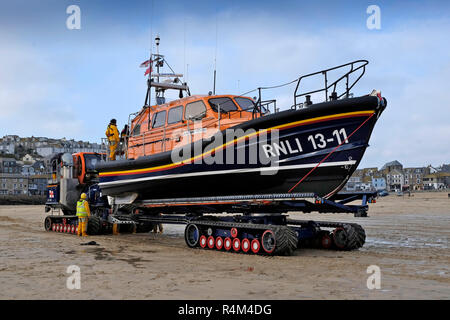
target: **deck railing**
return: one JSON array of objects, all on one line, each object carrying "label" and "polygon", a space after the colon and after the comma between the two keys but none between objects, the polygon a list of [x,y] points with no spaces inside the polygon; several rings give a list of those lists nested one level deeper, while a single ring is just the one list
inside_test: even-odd
[{"label": "deck railing", "polygon": [[[298,106],[302,107],[310,104],[310,100],[311,94],[322,92],[325,94],[325,101],[336,100],[343,97],[350,97],[350,91],[361,78],[364,74],[366,65],[370,62],[366,60],[358,60],[338,66],[305,75],[298,78],[296,87],[294,93],[294,104],[292,107],[294,110]],[[318,89],[299,93],[300,84],[304,79],[316,76],[319,75],[323,75],[324,85],[323,87]],[[333,71],[350,67],[350,69],[337,79],[329,84],[328,76],[330,71]],[[336,92],[337,86],[343,82],[345,79],[345,91],[341,93]],[[306,103],[298,103],[297,99],[303,96],[306,98]],[[350,75],[354,74],[356,72],[357,78],[350,83]],[[327,95],[331,90],[331,96]]]}]

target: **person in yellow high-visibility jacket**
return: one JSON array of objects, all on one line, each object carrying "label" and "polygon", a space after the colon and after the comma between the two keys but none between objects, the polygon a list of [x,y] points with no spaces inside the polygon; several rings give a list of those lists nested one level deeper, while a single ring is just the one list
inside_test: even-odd
[{"label": "person in yellow high-visibility jacket", "polygon": [[80,197],[80,199],[77,203],[77,207],[76,214],[78,218],[78,230],[77,235],[80,236],[87,236],[87,227],[88,219],[90,215],[90,211],[89,204],[87,200],[87,195],[83,192]]},{"label": "person in yellow high-visibility jacket", "polygon": [[110,160],[115,160],[116,158],[116,150],[120,140],[119,133],[117,128],[116,119],[111,119],[110,124],[109,124],[105,133],[108,139],[109,143],[110,154],[109,157]]}]

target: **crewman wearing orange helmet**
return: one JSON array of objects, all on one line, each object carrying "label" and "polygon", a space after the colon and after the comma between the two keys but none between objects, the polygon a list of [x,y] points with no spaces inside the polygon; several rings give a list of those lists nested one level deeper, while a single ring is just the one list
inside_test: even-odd
[{"label": "crewman wearing orange helmet", "polygon": [[80,199],[77,203],[77,207],[76,214],[78,218],[78,228],[77,235],[80,236],[87,236],[87,227],[88,219],[90,215],[90,211],[89,204],[87,200],[87,195],[83,192],[80,197]]},{"label": "crewman wearing orange helmet", "polygon": [[116,150],[120,140],[119,136],[119,132],[118,132],[116,119],[111,119],[110,123],[109,124],[105,133],[108,139],[109,143],[110,154],[109,157],[110,160],[116,160]]}]

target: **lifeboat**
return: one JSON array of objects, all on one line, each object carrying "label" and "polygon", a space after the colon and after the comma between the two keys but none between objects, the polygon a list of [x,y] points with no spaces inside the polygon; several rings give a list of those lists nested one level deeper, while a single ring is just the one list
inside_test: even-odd
[{"label": "lifeboat", "polygon": [[[162,75],[158,66],[158,73],[149,76],[145,106],[129,121],[130,130],[126,142],[126,159],[102,162],[95,167],[99,173],[99,184],[103,194],[110,196],[130,196],[134,199],[157,199],[218,196],[299,193],[314,193],[327,199],[341,190],[359,164],[368,145],[373,128],[386,106],[386,99],[377,91],[358,97],[352,97],[350,91],[364,73],[368,62],[364,60],[358,60],[336,67],[299,77],[294,94],[294,104],[279,112],[275,100],[263,101],[259,87],[259,98],[246,95],[218,95],[210,93],[206,95],[190,95],[188,86],[175,75],[173,80],[161,82]],[[301,84],[305,77],[325,76],[324,88],[307,92],[301,92]],[[166,90],[178,90],[181,98],[167,103],[163,95]],[[334,81],[327,80],[328,72],[344,69],[343,75]],[[154,55],[150,61],[161,67],[165,61],[162,55]],[[151,88],[155,89],[157,105],[150,105]],[[324,93],[323,101],[314,104],[311,98]],[[342,92],[337,92],[337,87],[343,83],[345,87]],[[350,75],[357,77],[353,83],[349,82]]]}]

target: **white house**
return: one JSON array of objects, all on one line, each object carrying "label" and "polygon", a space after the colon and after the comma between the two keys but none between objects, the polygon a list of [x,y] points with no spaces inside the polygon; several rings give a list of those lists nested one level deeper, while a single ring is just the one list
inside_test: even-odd
[{"label": "white house", "polygon": [[396,169],[393,170],[386,174],[386,180],[387,186],[390,191],[401,191],[404,184],[404,176],[402,172]]},{"label": "white house", "polygon": [[372,185],[377,191],[380,190],[385,190],[386,188],[386,182],[385,178],[381,177],[382,178],[372,178]]}]

